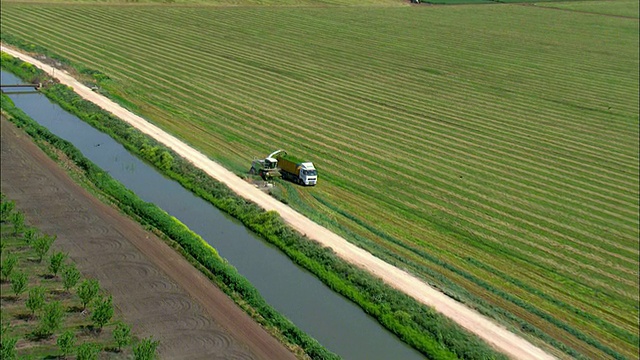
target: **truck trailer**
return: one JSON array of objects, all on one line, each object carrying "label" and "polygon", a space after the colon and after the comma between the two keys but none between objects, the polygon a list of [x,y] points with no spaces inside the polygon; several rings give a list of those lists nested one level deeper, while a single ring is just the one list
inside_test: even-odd
[{"label": "truck trailer", "polygon": [[287,180],[295,182],[302,185],[311,186],[316,185],[317,181],[317,171],[312,162],[302,161],[291,156],[285,153],[277,154],[277,165],[283,178]]}]

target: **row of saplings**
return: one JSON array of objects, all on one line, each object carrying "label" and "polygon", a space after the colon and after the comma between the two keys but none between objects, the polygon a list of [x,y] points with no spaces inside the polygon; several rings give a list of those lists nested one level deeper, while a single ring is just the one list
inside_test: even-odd
[{"label": "row of saplings", "polygon": [[[130,346],[133,341],[130,326],[120,321],[113,323],[114,309],[111,296],[106,296],[100,288],[98,281],[93,279],[83,279],[75,264],[67,262],[67,253],[57,252],[47,256],[56,237],[42,234],[35,229],[25,226],[23,214],[15,210],[15,202],[5,200],[2,195],[0,219],[2,227],[2,236],[0,240],[0,280],[2,284],[2,300],[0,344],[0,359],[5,360],[18,358],[17,344],[22,338],[26,342],[18,347],[38,351],[34,347],[43,347],[38,355],[63,357],[72,356],[80,360],[96,359],[104,350],[117,357],[125,357],[126,353],[132,352],[134,359],[154,359],[159,342],[149,338],[143,339]],[[112,337],[107,339],[102,330],[106,327],[112,328]],[[55,338],[55,346],[50,345]]]}]

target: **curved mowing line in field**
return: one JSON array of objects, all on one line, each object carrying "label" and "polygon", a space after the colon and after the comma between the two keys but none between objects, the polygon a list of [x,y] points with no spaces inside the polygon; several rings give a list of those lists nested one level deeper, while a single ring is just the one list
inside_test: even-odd
[{"label": "curved mowing line in field", "polygon": [[[598,261],[594,262],[602,265],[606,265],[605,264],[613,269],[621,269],[620,267],[607,261],[604,259],[595,259]],[[504,238],[495,239],[494,237],[494,241],[497,247],[495,247],[494,251],[502,249],[503,244],[508,239]],[[469,250],[461,251],[455,251],[458,250],[462,250],[465,248],[461,243],[461,248],[457,248],[453,251],[456,253],[464,253],[469,254],[477,252],[478,248],[472,252],[469,252]],[[628,273],[632,276],[634,280],[631,280],[632,285],[636,280],[637,274],[632,274],[632,271],[622,271]],[[357,203],[351,196],[349,199],[349,204],[352,204],[357,210]],[[411,246],[412,251],[421,251],[418,247],[414,248]],[[422,243],[416,240],[411,240],[417,245]],[[489,236],[495,236],[495,233],[490,233]],[[363,203],[360,203],[360,206],[367,206]],[[543,243],[548,241],[543,238]],[[518,252],[522,251],[522,249],[518,249]],[[478,256],[483,257],[478,254],[473,255]],[[487,248],[484,250],[488,252]],[[511,227],[507,227],[508,230]],[[531,244],[528,241],[527,244]],[[496,263],[492,260],[491,262]],[[409,224],[406,225],[409,226]],[[510,230],[513,231],[513,229]]]},{"label": "curved mowing line in field", "polygon": [[[631,324],[628,323],[629,319],[627,318],[623,319],[625,320],[626,327],[627,327],[632,330],[635,329],[635,326]],[[614,332],[619,334],[621,330],[611,330],[610,328],[610,331],[614,331]],[[588,308],[592,306],[594,304],[589,303],[585,308]],[[610,313],[607,314],[609,315],[615,315],[619,314],[619,309],[618,312],[614,314]],[[569,295],[573,297],[577,295],[575,293],[572,293]],[[532,270],[528,270],[528,274],[533,274],[535,273],[530,271]],[[596,313],[600,313],[600,311],[596,309]],[[590,318],[589,321],[593,321],[593,318]],[[624,335],[626,339],[629,335]],[[461,252],[465,252],[463,251],[458,251],[458,253]],[[529,260],[527,258],[527,264]],[[590,331],[587,331],[587,333],[590,333]],[[548,279],[544,279],[547,281],[548,281]],[[566,306],[562,308],[567,308]],[[589,288],[591,287],[587,287],[585,288]],[[608,315],[602,314],[606,316]],[[558,304],[557,302],[554,303]],[[618,319],[620,319],[619,316]],[[546,295],[546,290],[545,293]]]},{"label": "curved mowing line in field", "polygon": [[[396,67],[389,66],[388,68],[392,69]],[[352,45],[350,44],[344,44],[347,45]],[[344,34],[340,34],[341,36]],[[505,61],[501,61],[501,63],[503,62]],[[392,64],[395,65],[397,64]],[[287,25],[288,25],[288,24],[287,23]],[[335,32],[334,31],[334,33],[335,33]],[[485,53],[485,55],[486,55],[486,54]],[[502,59],[501,58],[501,60],[502,60]]]},{"label": "curved mowing line in field", "polygon": [[[549,317],[548,312],[546,315],[543,310],[542,312],[536,309],[535,311],[536,315],[540,316],[545,319],[548,320],[555,325],[563,329],[566,329],[566,324],[558,321],[554,319]],[[577,334],[578,338],[579,338],[586,341],[586,337],[583,333],[581,334]],[[512,297],[512,299],[508,301],[512,301],[520,306],[519,301],[515,301]],[[487,289],[488,289],[493,292],[494,291],[492,287],[488,287]],[[467,279],[470,279],[465,275],[464,277]],[[625,335],[626,337],[630,336],[634,336],[632,335]],[[486,283],[483,287],[484,288],[486,288]],[[475,281],[477,284],[479,284],[479,282]],[[483,284],[485,282],[479,281]],[[592,340],[588,340],[589,343]],[[619,333],[620,330],[616,331]]]},{"label": "curved mowing line in field", "polygon": [[[634,336],[622,330],[613,325],[607,325],[610,323],[597,319],[601,325],[617,334],[622,334],[627,340],[629,336],[633,337]],[[569,305],[564,304],[560,301],[554,300],[553,304],[560,305],[565,305],[561,307],[564,309],[571,309],[573,308]],[[571,312],[573,313],[583,315],[588,313],[574,310],[578,310],[575,309]],[[551,298],[544,292],[546,300]],[[589,303],[584,304],[589,306],[586,307],[590,307],[594,304]],[[530,261],[530,259],[523,259],[528,264]],[[530,275],[535,273],[529,271],[526,273]],[[576,294],[570,293],[570,297],[574,297]],[[591,317],[586,319],[592,321],[595,320]],[[635,330],[635,326],[631,325],[630,328]],[[608,315],[618,315],[617,314],[608,313]],[[626,318],[623,320],[627,321],[630,319]],[[353,204],[353,205],[357,207],[357,204]],[[590,289],[590,286],[585,287]],[[601,311],[595,310],[599,313]],[[460,250],[455,253],[461,252]],[[546,278],[545,281],[549,281]],[[533,289],[530,286],[529,289]],[[540,294],[539,290],[537,294]],[[604,312],[603,315],[607,315]],[[629,326],[628,322],[627,324],[628,328]],[[354,197],[349,197],[352,199]],[[631,343],[634,344],[634,342]],[[367,205],[362,205],[365,206]],[[582,299],[577,299],[580,300]]]},{"label": "curved mowing line in field", "polygon": [[[550,245],[550,249],[529,241],[523,241],[522,239],[514,238],[506,233],[480,222],[475,222],[470,219],[475,218],[482,218],[486,217],[486,212],[482,212],[469,209],[465,209],[464,213],[470,213],[476,216],[462,216],[461,218],[472,223],[481,228],[491,229],[494,234],[496,233],[520,242],[547,252],[552,256],[558,256],[557,251],[556,244],[548,239],[526,229],[520,228],[522,233],[528,235],[526,238],[535,238]],[[637,284],[635,281],[629,281],[614,277],[610,274],[598,268],[577,261],[571,258],[560,257],[563,260],[572,263],[579,268],[587,268],[606,277],[610,277],[615,280],[625,283],[633,287]],[[508,218],[519,220],[534,228],[543,229],[535,223],[527,221],[521,218],[515,218],[508,214],[478,202],[467,200],[478,208],[482,208],[488,211],[492,211]],[[500,221],[495,217],[490,223],[501,224],[507,228],[512,227],[512,223],[508,223]],[[552,230],[546,230],[557,236],[565,238],[571,242],[573,239]],[[419,198],[414,200],[429,206],[434,206],[434,204],[426,202]],[[448,213],[453,216],[456,216],[456,212],[443,208],[439,209]],[[441,189],[441,191],[452,197],[456,196],[456,193]],[[501,240],[495,239],[496,243],[505,246],[504,239]],[[517,247],[513,247],[515,251],[521,251]],[[568,248],[569,251],[576,252],[573,248]],[[598,256],[593,259],[599,261]],[[610,288],[613,290],[617,292],[617,289]],[[585,254],[583,256],[591,257]]]},{"label": "curved mowing line in field", "polygon": [[[558,325],[564,328],[564,326],[565,326],[567,325],[563,325],[560,323],[556,323],[558,322],[554,320],[556,326],[557,325]],[[584,338],[584,335],[579,336],[584,340],[585,336]],[[617,330],[618,333],[621,330]],[[547,315],[543,316],[546,317],[547,317]]]},{"label": "curved mowing line in field", "polygon": [[[590,321],[596,322],[597,326],[604,328],[607,332],[614,332],[616,336],[622,336],[630,344],[637,344],[639,340],[638,335],[625,331],[620,328],[598,318],[595,318],[590,314],[582,310],[564,302],[558,301],[544,292],[534,288],[519,280],[483,263],[479,262],[472,258],[466,260],[481,268],[489,268],[486,270],[494,275],[498,276],[523,289],[562,308],[567,310],[571,313],[579,316]],[[530,275],[536,276],[535,272]]]},{"label": "curved mowing line in field", "polygon": [[[487,263],[490,263],[496,266],[502,262],[500,256],[490,256],[486,254],[493,254],[504,251],[502,244],[506,241],[500,238],[497,240],[493,237],[493,241],[497,242],[497,247],[487,248],[485,245],[480,248],[470,248],[462,243],[450,249],[450,254],[466,254],[477,258],[486,260]],[[356,209],[360,206],[368,206],[368,204],[366,203],[355,201],[353,196],[349,196],[345,201]],[[517,254],[511,254],[511,256],[515,256],[520,260],[525,261],[522,265],[527,266],[531,263],[527,256],[518,257]],[[410,245],[403,245],[412,251],[419,253],[423,251]],[[552,273],[557,273],[555,266],[548,269],[550,269]],[[588,288],[592,288],[592,284],[588,280],[587,284]],[[514,265],[510,262],[506,264],[509,268]],[[489,233],[488,236],[494,237],[496,233]],[[427,249],[431,247],[427,245],[423,249]],[[585,305],[591,306],[594,305],[590,303]],[[491,243],[483,243],[487,245]],[[406,224],[412,227],[413,225]],[[485,231],[481,233],[487,233]],[[417,241],[411,240],[417,243]]]},{"label": "curved mowing line in field", "polygon": [[[396,67],[394,66],[389,66],[388,68],[392,69]],[[396,65],[395,63],[394,65]]]}]

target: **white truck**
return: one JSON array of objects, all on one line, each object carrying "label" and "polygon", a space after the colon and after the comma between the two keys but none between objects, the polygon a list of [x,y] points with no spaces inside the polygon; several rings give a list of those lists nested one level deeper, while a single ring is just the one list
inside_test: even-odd
[{"label": "white truck", "polygon": [[317,184],[317,171],[312,162],[299,160],[289,155],[283,150],[278,150],[268,155],[265,159],[253,160],[249,174],[259,174],[265,180],[276,177],[281,177],[287,180],[295,182],[301,185],[312,186]]},{"label": "white truck", "polygon": [[277,155],[277,165],[283,178],[297,183],[301,185],[312,186],[317,184],[317,171],[312,162],[304,161],[294,158],[286,154]]}]

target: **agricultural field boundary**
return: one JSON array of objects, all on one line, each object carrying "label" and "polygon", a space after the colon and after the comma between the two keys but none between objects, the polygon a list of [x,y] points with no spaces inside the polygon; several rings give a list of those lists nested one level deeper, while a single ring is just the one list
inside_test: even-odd
[{"label": "agricultural field boundary", "polygon": [[58,70],[16,50],[10,49],[3,45],[2,51],[34,65],[56,78],[64,84],[73,88],[79,95],[119,118],[168,147],[204,171],[210,176],[225,184],[235,193],[269,211],[276,211],[289,226],[311,239],[332,249],[338,256],[359,267],[368,271],[389,285],[405,293],[420,302],[435,309],[498,349],[511,357],[522,359],[552,359],[552,356],[521,337],[496,324],[486,317],[443,294],[416,277],[385,262],[308,219],[284,204],[257,189],[221,166],[179,140],[108,99],[96,93],[65,72]]}]

